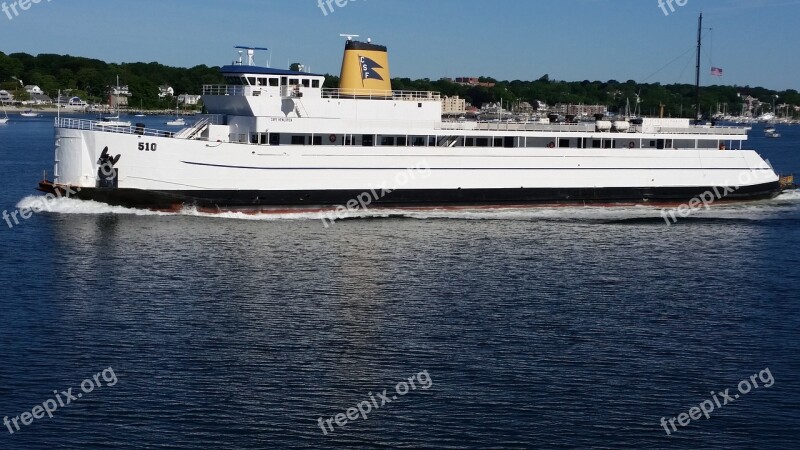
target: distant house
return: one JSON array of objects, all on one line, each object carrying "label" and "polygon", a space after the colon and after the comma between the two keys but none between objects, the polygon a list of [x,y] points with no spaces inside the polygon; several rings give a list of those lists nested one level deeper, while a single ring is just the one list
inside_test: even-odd
[{"label": "distant house", "polygon": [[55,101],[59,106],[63,108],[67,108],[75,110],[85,110],[89,106],[87,102],[83,101],[80,97],[74,96],[62,95]]},{"label": "distant house", "polygon": [[25,91],[32,96],[35,95],[43,95],[44,93],[40,87],[36,85],[27,85],[25,86],[24,87]]},{"label": "distant house", "polygon": [[183,94],[178,96],[178,102],[184,105],[189,106],[196,106],[201,99],[201,95],[195,95]]},{"label": "distant house", "polygon": [[53,100],[49,96],[42,94],[30,93],[30,100],[26,102],[22,102],[25,104],[42,105],[48,105],[53,104]]},{"label": "distant house", "polygon": [[132,95],[127,85],[123,86],[112,86],[109,91],[109,99],[108,104],[113,108],[119,107],[123,108],[128,106],[128,99]]},{"label": "distant house", "polygon": [[0,90],[0,102],[4,103],[13,103],[14,101],[14,95],[11,93],[5,90]]},{"label": "distant house", "polygon": [[489,82],[481,82],[478,77],[455,77],[455,83],[464,86],[480,86],[489,88],[494,87],[497,83]]},{"label": "distant house", "polygon": [[174,96],[174,90],[171,86],[165,85],[163,85],[159,87],[159,92],[158,97],[164,99],[162,98],[170,97]]}]

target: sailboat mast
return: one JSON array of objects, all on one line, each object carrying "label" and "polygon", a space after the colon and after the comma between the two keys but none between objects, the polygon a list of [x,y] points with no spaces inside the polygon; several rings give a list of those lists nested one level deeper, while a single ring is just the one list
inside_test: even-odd
[{"label": "sailboat mast", "polygon": [[703,14],[701,12],[699,17],[698,26],[697,50],[696,61],[696,108],[695,121],[700,119],[701,106],[700,105],[700,81],[701,59],[702,33]]}]

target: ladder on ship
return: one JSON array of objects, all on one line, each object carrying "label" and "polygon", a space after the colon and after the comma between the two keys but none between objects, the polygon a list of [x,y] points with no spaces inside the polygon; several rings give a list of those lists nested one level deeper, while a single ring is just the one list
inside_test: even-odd
[{"label": "ladder on ship", "polygon": [[208,118],[205,118],[200,120],[190,127],[184,129],[177,133],[174,137],[180,139],[194,139],[206,129],[210,122]]},{"label": "ladder on ship", "polygon": [[307,111],[306,111],[302,102],[299,98],[295,98],[294,100],[295,108],[295,112],[299,118],[307,117],[308,116]]},{"label": "ladder on ship", "polygon": [[442,136],[444,137],[440,137],[437,143],[437,146],[442,147],[447,147],[451,148],[455,146],[459,138],[459,136]]}]

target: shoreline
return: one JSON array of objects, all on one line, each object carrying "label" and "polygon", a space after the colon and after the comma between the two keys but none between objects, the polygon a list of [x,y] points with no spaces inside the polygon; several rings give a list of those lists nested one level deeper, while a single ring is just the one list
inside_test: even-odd
[{"label": "shoreline", "polygon": [[[10,116],[31,110],[33,113],[54,114],[60,113],[67,115],[104,114],[115,114],[117,110],[111,109],[92,109],[92,110],[72,108],[42,107],[6,107],[5,110]],[[143,114],[147,116],[175,116],[175,110],[154,110],[124,109],[119,111],[120,115],[128,115]],[[193,116],[202,113],[199,111],[182,111],[180,116]],[[0,114],[3,112],[0,109]]]}]

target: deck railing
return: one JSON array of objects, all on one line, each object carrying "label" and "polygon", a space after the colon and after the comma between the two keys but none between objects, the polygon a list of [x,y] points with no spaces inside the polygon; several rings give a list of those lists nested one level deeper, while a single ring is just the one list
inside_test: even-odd
[{"label": "deck railing", "polygon": [[353,98],[364,99],[375,99],[403,101],[441,101],[441,95],[439,92],[427,91],[412,91],[392,90],[394,91],[380,90],[352,89],[340,89],[326,88],[322,90],[322,98],[333,98],[337,99],[342,98],[349,99]]},{"label": "deck railing", "polygon": [[154,129],[132,125],[133,126],[120,126],[104,124],[104,122],[81,119],[65,118],[55,118],[55,127],[59,128],[92,131],[99,131],[124,134],[134,134],[143,136],[166,137],[174,137],[175,132]]},{"label": "deck railing", "polygon": [[[441,101],[441,94],[438,92],[426,91],[378,90],[356,89],[340,89],[326,88],[322,90],[322,98],[343,99],[365,99],[407,101]],[[258,87],[234,85],[204,85],[202,92],[204,96],[261,96],[261,89]],[[280,93],[285,96],[289,96],[298,91],[294,86],[284,86]],[[305,92],[305,88],[300,87],[299,92]]]}]

